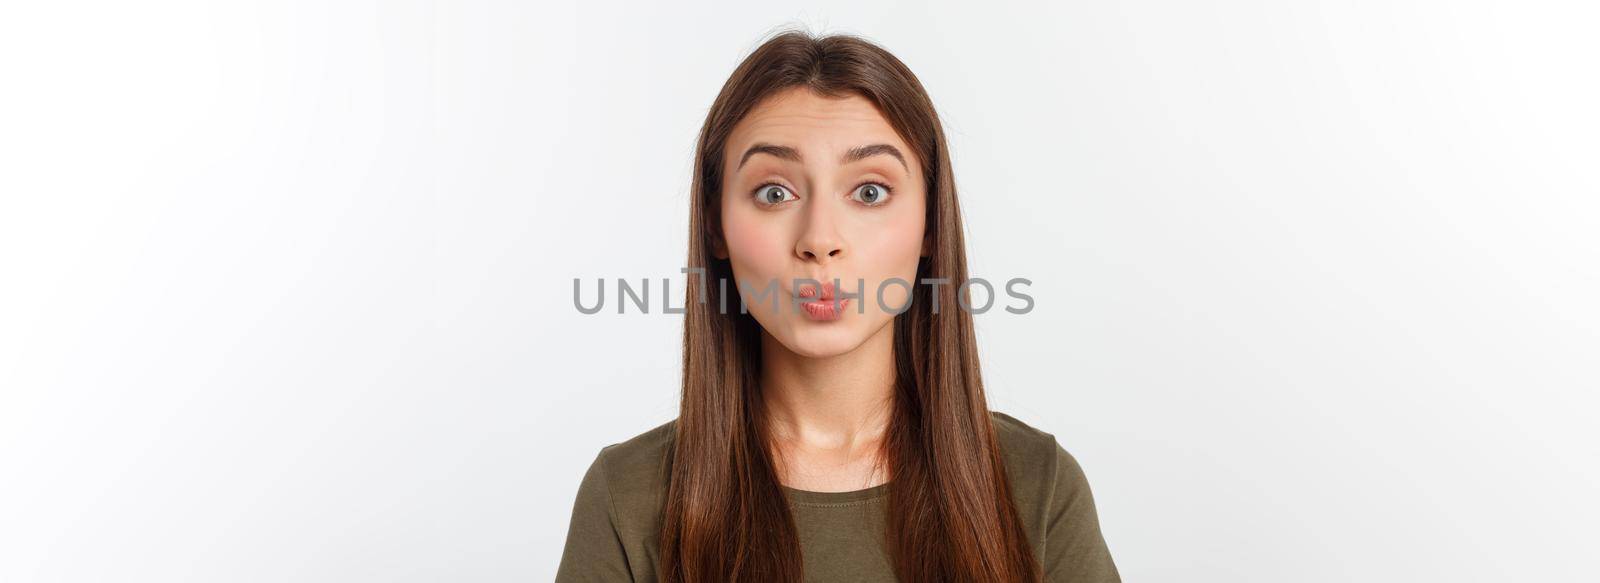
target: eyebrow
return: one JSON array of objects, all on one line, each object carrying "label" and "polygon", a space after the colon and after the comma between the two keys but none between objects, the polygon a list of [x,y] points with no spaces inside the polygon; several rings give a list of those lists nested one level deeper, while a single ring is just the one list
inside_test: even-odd
[{"label": "eyebrow", "polygon": [[[888,155],[897,159],[909,175],[909,167],[902,152],[894,146],[886,144],[872,144],[852,148],[841,157],[840,164],[848,164],[879,155]],[[744,152],[736,169],[742,168],[746,161],[756,154],[768,154],[784,160],[795,162],[801,162],[802,158],[798,151],[793,147],[762,143],[756,143]]]}]

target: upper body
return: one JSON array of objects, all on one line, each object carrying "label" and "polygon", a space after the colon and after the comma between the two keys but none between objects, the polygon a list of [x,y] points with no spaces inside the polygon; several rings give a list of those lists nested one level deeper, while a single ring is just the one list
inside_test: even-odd
[{"label": "upper body", "polygon": [[[578,491],[556,580],[560,583],[657,581],[657,538],[667,482],[665,470],[674,445],[675,420],[601,450],[583,478]],[[1035,554],[1039,559],[1047,582],[1113,582],[1121,580],[1101,533],[1090,487],[1081,466],[1051,435],[1001,412],[991,412],[1013,498]],[[885,501],[890,483],[861,490],[841,492],[814,492],[785,487],[801,545],[806,581],[892,582],[896,580],[882,543]]]},{"label": "upper body", "polygon": [[558,577],[561,582],[690,580],[840,581],[945,580],[1029,583],[1042,571],[1049,581],[1115,581],[1119,578],[1099,531],[1092,498],[1080,467],[1052,436],[988,409],[976,345],[972,306],[960,208],[948,146],[932,100],[905,64],[881,46],[850,35],[814,36],[793,30],[767,39],[737,66],[708,110],[697,143],[691,191],[685,290],[682,395],[676,420],[601,450],[581,484]]}]

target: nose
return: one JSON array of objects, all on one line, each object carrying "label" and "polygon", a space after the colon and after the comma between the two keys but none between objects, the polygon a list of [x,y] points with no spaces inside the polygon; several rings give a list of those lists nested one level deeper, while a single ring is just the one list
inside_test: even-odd
[{"label": "nose", "polygon": [[806,214],[802,231],[796,243],[796,254],[800,259],[824,264],[843,257],[845,250],[845,244],[832,217],[833,209],[819,201],[813,201],[805,210]]}]

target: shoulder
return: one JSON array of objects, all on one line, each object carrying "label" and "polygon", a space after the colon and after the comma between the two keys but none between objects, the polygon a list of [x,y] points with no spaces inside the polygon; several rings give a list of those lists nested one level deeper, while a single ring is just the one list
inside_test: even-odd
[{"label": "shoulder", "polygon": [[1057,439],[1055,435],[1033,426],[1005,413],[991,411],[996,436],[1005,464],[1013,497],[1031,532],[1041,533],[1061,505],[1083,494],[1087,487],[1087,481],[1077,461]]},{"label": "shoulder", "polygon": [[676,418],[656,426],[622,441],[606,445],[600,449],[589,471],[595,475],[595,485],[605,490],[620,529],[651,533],[656,527],[668,482],[668,474],[675,435]]},{"label": "shoulder", "polygon": [[1026,530],[1049,581],[1070,580],[1120,581],[1120,576],[1100,530],[1098,514],[1088,480],[1078,462],[1052,435],[1002,413],[991,412],[1011,483],[1012,494]]},{"label": "shoulder", "polygon": [[1082,473],[1077,461],[1057,439],[1055,435],[1028,424],[1006,413],[991,411],[990,413],[1001,450],[1008,466],[1014,466],[1028,477],[1038,479],[1054,477],[1059,474]]},{"label": "shoulder", "polygon": [[604,446],[598,456],[612,476],[626,478],[638,473],[655,469],[661,461],[660,456],[671,450],[675,434],[676,419],[661,424],[625,440]]},{"label": "shoulder", "polygon": [[1055,450],[1059,447],[1055,436],[1003,412],[990,411],[990,416],[1002,451],[1009,458],[1015,457],[1019,461],[1036,463],[1046,461],[1055,454]]},{"label": "shoulder", "polygon": [[1074,481],[1081,480],[1083,471],[1077,460],[1054,435],[1026,423],[1006,413],[990,411],[998,441],[1008,464],[1015,462],[1024,465],[1046,467],[1050,470],[1049,474]]}]

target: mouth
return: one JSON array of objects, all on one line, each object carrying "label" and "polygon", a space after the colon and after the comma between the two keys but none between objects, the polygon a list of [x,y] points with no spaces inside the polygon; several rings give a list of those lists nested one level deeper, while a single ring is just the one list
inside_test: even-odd
[{"label": "mouth", "polygon": [[800,303],[803,313],[810,319],[816,321],[828,321],[840,319],[851,298],[836,299],[836,290],[831,282],[826,282],[819,286],[808,283],[800,285],[798,297],[806,301]]}]

